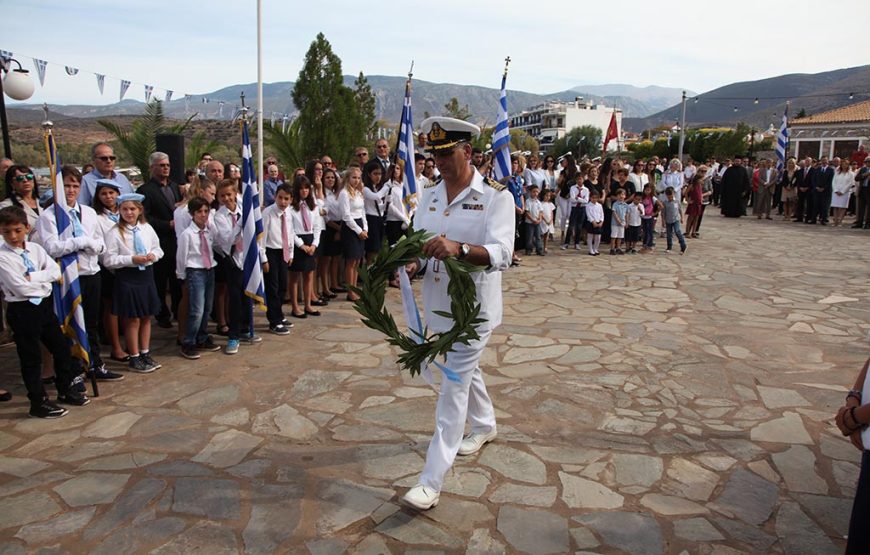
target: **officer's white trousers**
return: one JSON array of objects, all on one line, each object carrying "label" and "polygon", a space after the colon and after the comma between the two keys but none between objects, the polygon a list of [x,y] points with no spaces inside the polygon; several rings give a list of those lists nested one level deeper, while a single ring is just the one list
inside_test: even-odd
[{"label": "officer's white trousers", "polygon": [[451,468],[463,438],[466,419],[474,433],[487,433],[496,426],[493,405],[485,386],[479,364],[480,359],[492,331],[480,332],[480,339],[472,342],[468,345],[454,344],[455,351],[448,353],[444,364],[462,378],[459,383],[442,378],[436,409],[434,434],[428,448],[426,460],[420,479],[421,484],[437,491],[441,490],[445,474]]}]

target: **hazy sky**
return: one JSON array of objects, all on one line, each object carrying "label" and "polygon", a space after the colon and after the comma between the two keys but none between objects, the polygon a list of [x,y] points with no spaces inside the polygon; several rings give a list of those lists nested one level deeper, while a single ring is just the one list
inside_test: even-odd
[{"label": "hazy sky", "polygon": [[[436,2],[396,1],[364,2],[263,0],[264,82],[295,80],[312,39],[322,31],[342,61],[344,74],[405,75],[413,58],[415,79],[498,87],[506,54],[512,57],[508,88],[548,94],[582,84],[621,83],[683,87],[700,93],[734,81],[746,81],[789,73],[810,73],[870,63],[870,58],[855,26],[866,28],[870,5],[864,0],[790,0],[734,0],[723,2],[623,0],[619,3],[558,0],[547,2],[440,0]],[[159,99],[170,88],[175,95],[207,93],[228,85],[256,81],[256,1],[121,0],[0,0],[0,11],[6,24],[0,37],[0,49],[11,51],[36,78],[32,56],[49,61],[44,89],[38,85],[30,102],[106,104],[118,101],[119,78],[134,82],[124,98],[143,100],[143,83],[152,84]],[[99,94],[93,72],[107,74],[104,95]],[[64,64],[80,68],[79,74],[71,77],[64,72]],[[832,16],[828,22],[818,25],[822,13]]]}]

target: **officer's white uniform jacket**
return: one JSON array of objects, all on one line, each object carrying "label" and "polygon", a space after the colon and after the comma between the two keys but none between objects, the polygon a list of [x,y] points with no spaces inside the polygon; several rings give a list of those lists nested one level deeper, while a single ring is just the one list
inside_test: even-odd
[{"label": "officer's white uniform jacket", "polygon": [[[452,203],[448,204],[446,187],[443,181],[431,183],[422,192],[414,223],[415,229],[424,229],[436,235],[444,234],[449,240],[481,246],[489,252],[490,266],[484,271],[472,274],[476,287],[477,300],[481,306],[480,317],[487,320],[477,328],[481,332],[494,329],[501,323],[503,308],[501,271],[509,267],[512,259],[515,229],[514,204],[512,196],[503,185],[493,182],[488,182],[475,170],[470,186],[456,196]],[[450,298],[447,291],[449,279],[443,264],[429,258],[422,289],[426,323],[430,331],[441,332],[449,330],[454,324],[450,319],[437,315],[435,311],[450,311]]]}]

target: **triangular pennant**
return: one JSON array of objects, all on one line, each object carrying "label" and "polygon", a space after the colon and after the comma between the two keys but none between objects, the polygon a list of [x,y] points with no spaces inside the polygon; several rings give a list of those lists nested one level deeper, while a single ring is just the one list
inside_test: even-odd
[{"label": "triangular pennant", "polygon": [[171,100],[173,93],[173,91],[171,90],[167,90],[165,95],[164,102],[164,103],[168,104]]},{"label": "triangular pennant", "polygon": [[121,99],[122,101],[125,94],[131,83],[130,81],[126,80],[121,80],[120,87],[120,95],[119,102]]},{"label": "triangular pennant", "polygon": [[105,75],[99,74],[95,74],[97,81],[98,87],[101,95],[103,94],[104,90]]},{"label": "triangular pennant", "polygon": [[76,75],[80,71],[78,70],[80,69],[69,66],[65,66],[65,70],[68,75],[72,76]]},{"label": "triangular pennant", "polygon": [[34,63],[37,70],[37,73],[41,86],[44,86],[44,82],[47,63],[45,60],[41,60],[36,58],[33,58]]},{"label": "triangular pennant", "polygon": [[148,103],[150,102],[153,91],[153,86],[149,85],[145,84],[147,85],[144,85],[145,97],[145,102]]}]

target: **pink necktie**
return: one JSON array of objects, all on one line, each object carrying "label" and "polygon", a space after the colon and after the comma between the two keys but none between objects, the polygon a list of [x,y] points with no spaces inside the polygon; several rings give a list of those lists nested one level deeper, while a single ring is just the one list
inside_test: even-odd
[{"label": "pink necktie", "polygon": [[308,209],[307,205],[303,205],[300,211],[302,216],[304,231],[311,231],[311,225],[310,218],[308,214]]},{"label": "pink necktie", "polygon": [[282,212],[280,217],[281,223],[281,238],[283,255],[283,259],[285,263],[289,263],[291,259],[291,254],[287,232],[285,214]]},{"label": "pink necktie", "polygon": [[200,240],[200,245],[203,268],[205,269],[209,269],[212,267],[211,258],[211,250],[208,244],[205,230],[199,230]]},{"label": "pink necktie", "polygon": [[[236,238],[234,243],[234,247],[236,252],[242,252],[243,248],[242,238],[240,233]],[[233,213],[232,216],[233,227],[234,229],[238,221],[238,215],[235,213]]]}]

